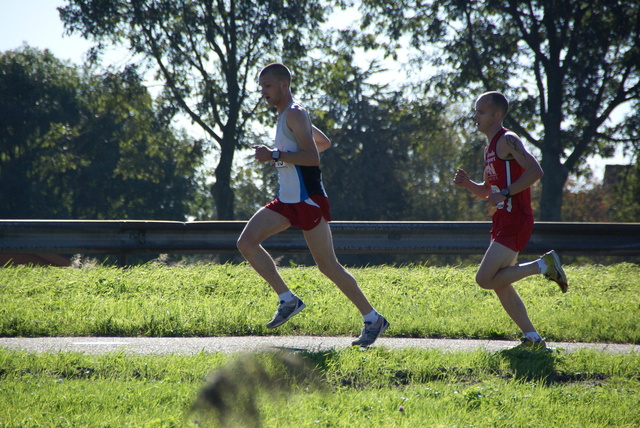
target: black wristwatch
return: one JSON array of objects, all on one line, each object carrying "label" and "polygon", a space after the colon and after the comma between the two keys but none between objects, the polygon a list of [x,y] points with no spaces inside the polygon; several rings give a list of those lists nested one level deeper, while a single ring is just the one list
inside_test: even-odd
[{"label": "black wristwatch", "polygon": [[505,188],[500,191],[501,195],[508,199],[509,197],[510,199],[512,195],[509,192],[508,188]]},{"label": "black wristwatch", "polygon": [[277,149],[276,149],[272,151],[272,159],[276,161],[279,160],[280,156],[281,156],[281,152]]}]

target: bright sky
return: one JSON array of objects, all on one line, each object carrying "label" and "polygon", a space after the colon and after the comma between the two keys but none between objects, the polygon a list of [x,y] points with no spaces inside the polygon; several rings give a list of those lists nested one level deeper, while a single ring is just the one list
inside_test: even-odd
[{"label": "bright sky", "polygon": [[78,36],[64,36],[64,28],[58,14],[57,7],[63,6],[65,2],[61,0],[0,0],[0,51],[4,51],[19,48],[26,42],[32,47],[43,49],[49,49],[57,58],[70,60],[77,64],[82,63],[84,54],[93,45]]},{"label": "bright sky", "polygon": [[[87,41],[76,35],[72,36],[65,35],[63,26],[59,18],[57,7],[65,6],[66,2],[62,0],[0,0],[0,52],[19,48],[25,43],[35,48],[48,49],[58,58],[69,60],[77,64],[81,64],[88,49],[92,46],[92,42]],[[620,153],[616,158],[606,160],[594,159],[590,163],[597,177],[603,177],[605,164],[629,163]],[[111,61],[121,62],[126,58],[126,51],[111,53]]]}]

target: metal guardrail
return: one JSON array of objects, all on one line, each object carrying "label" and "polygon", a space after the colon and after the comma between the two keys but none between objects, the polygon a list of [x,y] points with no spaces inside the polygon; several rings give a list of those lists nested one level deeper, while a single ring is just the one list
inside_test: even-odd
[{"label": "metal guardrail", "polygon": [[[91,253],[118,254],[125,259],[128,254],[143,253],[212,253],[237,251],[236,241],[246,221],[208,221],[188,222],[121,220],[102,221],[98,220],[0,220],[0,254],[87,254]],[[483,254],[489,242],[490,222],[336,222],[330,223],[337,253],[403,253],[426,254]],[[537,222],[525,253],[545,252],[552,248],[560,252],[578,254],[640,255],[640,223],[581,223]],[[268,239],[262,245],[271,252],[295,252],[308,251],[301,230],[291,228]]]}]

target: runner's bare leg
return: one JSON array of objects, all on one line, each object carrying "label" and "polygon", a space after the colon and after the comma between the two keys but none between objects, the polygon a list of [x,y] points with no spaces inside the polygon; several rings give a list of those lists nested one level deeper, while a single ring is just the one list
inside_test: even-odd
[{"label": "runner's bare leg", "polygon": [[332,236],[329,225],[324,218],[323,218],[318,226],[309,231],[304,231],[304,235],[308,246],[320,271],[338,286],[338,287],[345,295],[358,309],[362,315],[370,313],[373,308],[364,294],[358,285],[356,280],[337,260],[334,249]]},{"label": "runner's bare leg", "polygon": [[281,232],[290,227],[290,223],[288,219],[280,214],[272,210],[263,207],[254,214],[245,227],[240,236],[237,243],[237,247],[248,262],[265,281],[270,284],[276,293],[279,294],[289,291],[288,287],[277,270],[276,265],[272,257],[260,244],[269,237]]},{"label": "runner's bare leg", "polygon": [[476,280],[482,288],[494,290],[500,301],[504,309],[518,327],[524,332],[531,332],[536,331],[530,320],[525,306],[516,290],[512,285],[512,283],[531,275],[538,273],[536,266],[515,266],[518,253],[494,241],[492,241],[484,256],[476,276]]}]

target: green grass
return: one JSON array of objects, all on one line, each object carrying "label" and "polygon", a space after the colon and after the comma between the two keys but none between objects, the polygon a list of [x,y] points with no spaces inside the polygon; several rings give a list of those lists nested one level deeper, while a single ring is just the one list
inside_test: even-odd
[{"label": "green grass", "polygon": [[[304,312],[276,331],[267,330],[265,325],[273,313],[277,302],[274,292],[248,265],[203,265],[177,267],[150,264],[128,269],[101,267],[85,269],[34,267],[15,267],[0,269],[0,336],[203,336],[291,334],[338,336],[359,335],[361,319],[355,307],[314,267],[298,267],[282,269],[282,275],[308,306]],[[521,334],[504,312],[493,292],[481,289],[474,283],[475,267],[373,267],[351,270],[374,306],[391,321],[387,336],[516,339]],[[631,263],[609,266],[567,267],[571,290],[563,295],[555,285],[538,275],[519,282],[517,286],[536,328],[550,341],[640,343],[640,331],[637,327],[637,317],[640,306],[640,267]]]},{"label": "green grass", "polygon": [[[163,427],[218,426],[216,415],[224,415],[224,426],[309,427],[407,426],[456,427],[640,427],[640,359],[636,352],[628,355],[589,351],[567,353],[562,350],[532,352],[515,349],[497,352],[478,351],[457,353],[411,349],[393,350],[376,347],[365,350],[354,348],[299,354],[302,360],[276,354],[231,355],[219,354],[136,356],[119,353],[97,356],[67,352],[35,354],[0,349],[0,427]],[[0,269],[0,336],[69,336],[73,335],[192,336],[261,334],[358,335],[361,323],[358,312],[316,268],[282,268],[282,274],[309,306],[303,313],[274,333],[263,327],[277,305],[274,294],[247,265],[209,265],[174,267],[151,264],[128,269],[101,267],[85,269],[15,267]],[[388,336],[419,337],[518,338],[519,332],[503,311],[494,295],[474,284],[475,267],[397,267],[351,269],[374,305],[392,321]],[[567,267],[571,290],[566,295],[537,275],[516,285],[541,333],[551,340],[639,343],[640,266],[621,264],[610,266]],[[199,397],[214,397],[217,390],[229,407],[224,413],[206,412],[207,406],[192,407]],[[258,418],[251,418],[254,400]],[[216,383],[206,381],[214,371]],[[209,395],[200,392],[209,384]]]},{"label": "green grass", "polygon": [[70,353],[33,355],[20,352],[0,351],[0,426],[15,427],[86,427],[191,426],[209,416],[215,421],[216,413],[200,405],[201,412],[192,412],[192,407],[211,372],[223,373],[236,390],[224,389],[229,407],[225,415],[229,426],[254,426],[255,419],[251,418],[251,398],[255,398],[263,427],[295,426],[347,427],[368,426],[517,427],[579,426],[584,427],[631,427],[640,424],[637,404],[640,397],[640,360],[637,355],[612,355],[600,352],[584,351],[568,354],[561,351],[534,352],[513,350],[491,353],[484,351],[453,353],[434,351],[348,348],[329,352],[302,354],[302,363],[312,369],[288,370],[279,354],[236,355],[202,354],[191,356],[126,356],[120,353],[98,356]]}]

